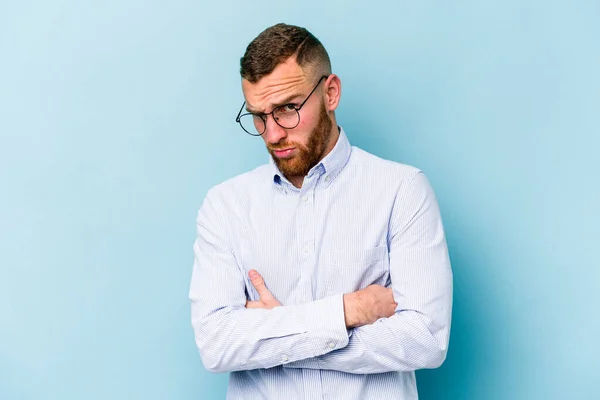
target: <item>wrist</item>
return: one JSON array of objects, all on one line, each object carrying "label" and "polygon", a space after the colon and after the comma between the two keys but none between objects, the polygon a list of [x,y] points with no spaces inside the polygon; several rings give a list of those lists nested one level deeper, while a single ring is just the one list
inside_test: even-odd
[{"label": "wrist", "polygon": [[351,293],[347,293],[343,295],[343,303],[345,323],[347,328],[353,328],[359,326],[359,321],[357,313],[358,292],[353,292]]}]

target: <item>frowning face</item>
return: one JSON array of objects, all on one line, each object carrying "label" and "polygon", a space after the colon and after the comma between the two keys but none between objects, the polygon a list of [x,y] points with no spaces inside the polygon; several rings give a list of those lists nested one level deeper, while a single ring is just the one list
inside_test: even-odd
[{"label": "frowning face", "polygon": [[[334,146],[337,139],[337,128],[333,112],[339,103],[340,85],[339,78],[333,74],[322,80],[303,70],[296,62],[293,56],[276,67],[273,72],[254,84],[242,79],[242,87],[246,101],[246,109],[250,112],[258,114],[271,112],[275,107],[289,105],[291,109],[300,105],[308,98],[299,111],[300,119],[298,125],[291,129],[284,128],[276,123],[272,115],[266,116],[266,129],[262,135],[268,151],[279,169],[292,183],[301,182],[311,168],[329,153]],[[314,88],[313,93],[308,97]]]}]

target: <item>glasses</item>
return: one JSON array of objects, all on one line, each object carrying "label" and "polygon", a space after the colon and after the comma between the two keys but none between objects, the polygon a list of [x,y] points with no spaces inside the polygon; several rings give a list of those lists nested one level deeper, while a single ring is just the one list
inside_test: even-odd
[{"label": "glasses", "polygon": [[284,129],[292,129],[298,126],[300,121],[300,110],[317,88],[322,81],[329,76],[325,75],[320,78],[318,82],[310,93],[300,105],[292,104],[286,104],[275,107],[270,113],[242,113],[247,102],[244,102],[236,118],[236,120],[244,131],[253,136],[261,136],[266,130],[266,125],[267,117],[271,115],[276,123]]}]

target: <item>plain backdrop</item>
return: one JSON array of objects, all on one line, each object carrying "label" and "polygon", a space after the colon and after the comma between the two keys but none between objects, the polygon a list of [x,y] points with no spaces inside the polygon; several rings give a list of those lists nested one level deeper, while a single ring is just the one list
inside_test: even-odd
[{"label": "plain backdrop", "polygon": [[442,368],[417,373],[420,399],[597,399],[600,392],[600,316],[599,229],[600,181],[600,2],[591,0],[553,1],[302,1],[288,2],[186,1],[0,1],[0,399],[224,399],[228,377],[204,371],[193,338],[187,297],[192,268],[196,213],[209,187],[269,161],[262,139],[245,135],[234,121],[242,101],[238,64],[247,44],[265,28],[280,21],[306,27],[325,43],[344,90],[337,115],[352,144],[387,159],[417,166],[425,171],[437,194],[445,224],[455,279],[454,313],[449,354]]}]

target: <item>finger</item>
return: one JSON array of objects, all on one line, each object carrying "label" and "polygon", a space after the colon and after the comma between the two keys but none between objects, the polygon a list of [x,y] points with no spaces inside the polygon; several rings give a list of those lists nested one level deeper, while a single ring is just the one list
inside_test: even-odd
[{"label": "finger", "polygon": [[395,302],[391,304],[388,309],[388,317],[390,317],[394,315],[396,313],[397,303],[395,303]]},{"label": "finger", "polygon": [[386,293],[390,296],[389,297],[390,300],[395,302],[394,293],[392,289],[388,289],[388,293]]},{"label": "finger", "polygon": [[250,309],[261,308],[266,308],[264,303],[261,301],[247,301],[246,304],[246,308]]},{"label": "finger", "polygon": [[270,300],[274,297],[267,288],[265,284],[264,280],[260,274],[255,270],[253,269],[249,271],[249,275],[251,282],[258,293],[262,301]]}]

